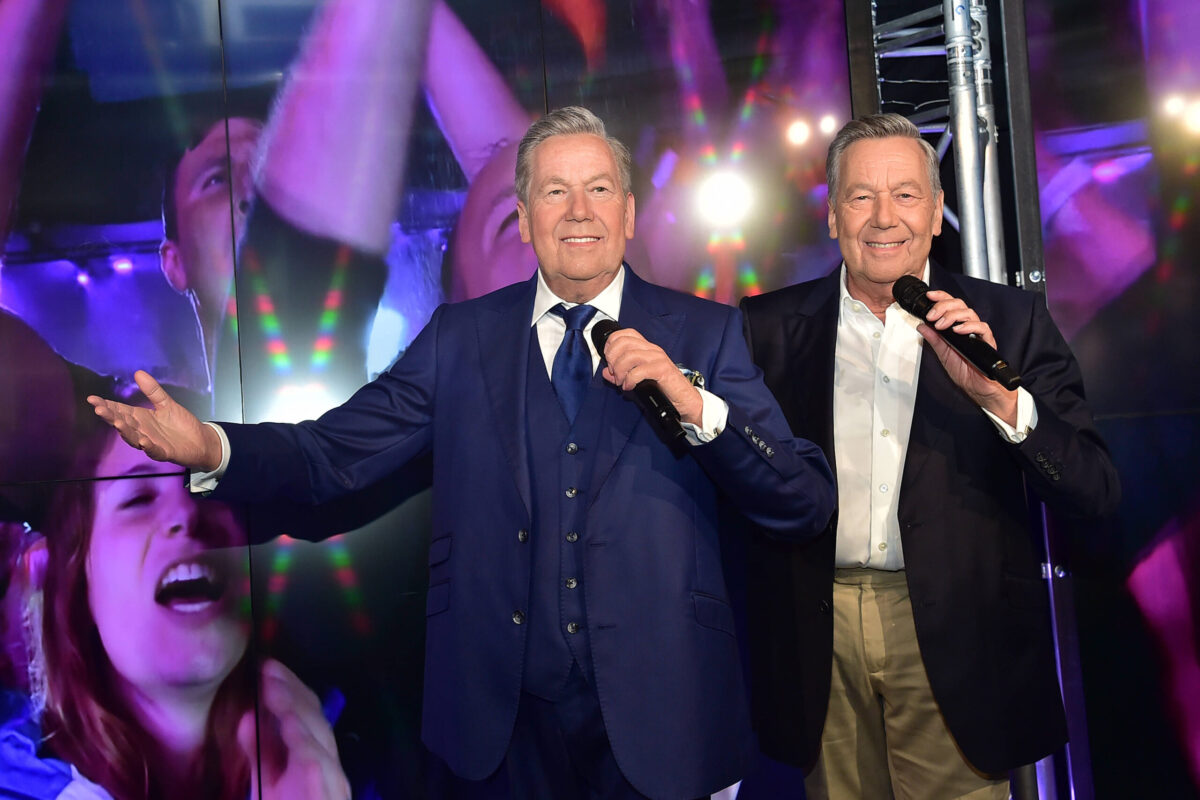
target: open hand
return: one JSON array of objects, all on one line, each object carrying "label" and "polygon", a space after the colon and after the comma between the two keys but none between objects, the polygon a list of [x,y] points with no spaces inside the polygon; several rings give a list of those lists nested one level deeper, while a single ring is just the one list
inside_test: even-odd
[{"label": "open hand", "polygon": [[151,408],[130,405],[91,395],[86,399],[94,408],[97,415],[114,427],[129,445],[144,452],[153,460],[171,462],[186,468],[205,472],[215,470],[220,464],[222,456],[220,440],[215,431],[204,425],[192,414],[171,398],[158,382],[146,372],[138,370],[134,377],[139,388],[150,402]]}]

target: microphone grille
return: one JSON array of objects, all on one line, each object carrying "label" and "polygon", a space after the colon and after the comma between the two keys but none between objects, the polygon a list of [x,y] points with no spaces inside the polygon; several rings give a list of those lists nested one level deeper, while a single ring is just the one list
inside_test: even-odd
[{"label": "microphone grille", "polygon": [[601,319],[594,324],[591,331],[591,337],[593,345],[598,353],[603,356],[605,345],[608,338],[613,332],[621,328],[615,321],[608,319]]},{"label": "microphone grille", "polygon": [[929,290],[928,286],[921,280],[911,275],[904,275],[897,279],[892,286],[892,293],[895,300],[903,309],[923,320],[933,305],[925,295]]}]

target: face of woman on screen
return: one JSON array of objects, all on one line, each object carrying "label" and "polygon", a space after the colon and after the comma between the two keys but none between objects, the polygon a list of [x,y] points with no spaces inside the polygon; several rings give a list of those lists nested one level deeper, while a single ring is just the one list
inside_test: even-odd
[{"label": "face of woman on screen", "polygon": [[214,692],[233,669],[247,648],[248,628],[240,609],[248,587],[244,530],[229,506],[192,498],[176,466],[154,462],[113,435],[99,461],[98,474],[117,478],[97,481],[86,568],[89,606],[105,650],[120,681],[137,696],[150,696],[163,691]]}]

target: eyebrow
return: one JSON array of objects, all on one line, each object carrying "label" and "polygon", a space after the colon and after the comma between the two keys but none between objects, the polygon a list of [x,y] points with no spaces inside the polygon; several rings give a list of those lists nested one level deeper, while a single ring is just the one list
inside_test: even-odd
[{"label": "eyebrow", "polygon": [[[615,183],[615,179],[606,171],[596,174],[583,180],[582,183],[586,185],[602,180]],[[542,187],[553,184],[558,185],[569,185],[569,181],[564,178],[557,176],[551,176],[541,183]]]}]

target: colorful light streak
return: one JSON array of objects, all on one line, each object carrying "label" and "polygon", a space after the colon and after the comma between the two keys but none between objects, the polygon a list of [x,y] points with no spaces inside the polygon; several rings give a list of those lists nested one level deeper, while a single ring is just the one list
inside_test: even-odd
[{"label": "colorful light streak", "polygon": [[[357,574],[344,541],[345,534],[338,534],[326,540],[322,547],[328,558],[334,579],[338,583],[343,598],[348,608],[352,628],[359,634],[365,636],[372,632],[371,621],[364,608],[365,604]],[[289,582],[289,574],[295,561],[296,540],[286,535],[281,535],[275,540],[267,586],[267,596],[261,630],[264,639],[269,643],[277,636],[282,609]]]},{"label": "colorful light streak", "polygon": [[[774,16],[768,11],[764,16],[751,67],[749,84],[741,100],[736,117],[737,125],[731,136],[727,155],[722,159],[708,127],[702,99],[696,81],[696,69],[689,63],[686,50],[679,40],[674,41],[671,51],[677,78],[680,84],[686,118],[690,126],[707,141],[699,147],[698,162],[703,168],[712,169],[724,162],[730,165],[738,165],[744,160],[747,148],[746,128],[754,118],[761,96],[775,24]],[[734,286],[744,294],[758,294],[761,289],[756,271],[746,263],[735,268],[734,254],[744,252],[746,244],[741,230],[721,230],[740,222],[740,216],[735,220],[727,214],[710,215],[713,227],[707,249],[712,260],[701,268],[697,276],[693,294],[729,303],[737,299],[733,294]],[[702,187],[723,176],[716,173]],[[708,185],[708,193],[712,195],[712,187]],[[732,185],[727,176],[725,184]],[[712,197],[706,205],[712,205]]]}]

